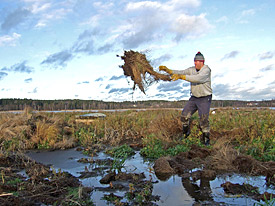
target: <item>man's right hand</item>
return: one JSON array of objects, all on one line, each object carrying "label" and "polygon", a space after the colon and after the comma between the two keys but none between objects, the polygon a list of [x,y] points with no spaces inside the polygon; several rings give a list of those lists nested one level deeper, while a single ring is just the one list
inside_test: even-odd
[{"label": "man's right hand", "polygon": [[165,66],[159,66],[159,71],[164,71],[169,74],[172,75],[173,74],[172,70],[169,69]]}]

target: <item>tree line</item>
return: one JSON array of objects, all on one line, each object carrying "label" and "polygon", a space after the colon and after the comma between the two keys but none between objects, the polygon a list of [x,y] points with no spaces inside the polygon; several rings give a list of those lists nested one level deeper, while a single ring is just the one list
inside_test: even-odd
[{"label": "tree line", "polygon": [[[0,111],[23,110],[26,108],[31,108],[38,111],[49,111],[72,110],[96,110],[119,109],[144,108],[183,108],[187,100],[174,101],[158,100],[135,101],[112,102],[97,100],[84,100],[76,99],[54,100],[44,100],[22,99],[11,98],[9,99],[0,99]],[[212,100],[211,107],[217,108],[218,107],[275,107],[275,99],[273,100],[251,101],[229,100]]]}]

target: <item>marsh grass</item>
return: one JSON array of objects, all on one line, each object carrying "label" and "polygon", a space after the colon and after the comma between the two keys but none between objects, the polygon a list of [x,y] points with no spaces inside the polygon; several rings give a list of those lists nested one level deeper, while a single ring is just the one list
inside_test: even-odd
[{"label": "marsh grass", "polygon": [[229,139],[231,144],[242,153],[248,154],[259,160],[264,161],[275,160],[275,147],[274,149],[275,141],[275,111],[271,110],[265,110],[261,109],[257,110],[222,110],[218,111],[215,115],[211,115],[210,121],[212,127],[211,127],[216,139],[223,137]]},{"label": "marsh grass", "polygon": [[[159,154],[166,154],[166,150],[170,149],[171,153],[177,153],[172,149],[181,144],[183,148],[187,148],[194,144],[200,145],[199,140],[201,133],[199,129],[199,120],[197,112],[192,118],[191,127],[191,135],[186,139],[180,141],[182,125],[180,121],[180,110],[152,110],[140,111],[130,110],[123,112],[108,112],[106,119],[96,120],[89,125],[75,122],[76,116],[83,113],[79,112],[71,113],[34,113],[30,111],[26,111],[22,114],[0,113],[0,142],[1,148],[12,150],[38,148],[69,148],[77,145],[81,145],[86,147],[96,144],[106,144],[112,146],[117,146],[125,144],[138,143],[146,147],[150,146],[152,150],[158,148]],[[210,114],[209,118],[211,126],[211,148],[224,148],[216,156],[226,162],[230,162],[233,157],[229,157],[233,150],[250,155],[259,160],[264,161],[275,160],[275,151],[274,147],[275,143],[275,111],[261,109],[257,110],[239,109],[241,110],[227,109],[218,109],[215,114]]]}]

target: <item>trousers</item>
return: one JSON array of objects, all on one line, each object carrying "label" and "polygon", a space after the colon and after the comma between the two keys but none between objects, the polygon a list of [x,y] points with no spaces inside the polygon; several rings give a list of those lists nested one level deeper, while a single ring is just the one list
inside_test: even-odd
[{"label": "trousers", "polygon": [[183,127],[189,127],[190,121],[191,116],[197,111],[198,111],[200,119],[199,125],[200,123],[200,129],[201,129],[203,133],[210,132],[209,117],[210,108],[212,99],[212,95],[207,95],[209,96],[199,97],[191,96],[189,100],[182,111],[181,118],[182,124],[183,122]]}]

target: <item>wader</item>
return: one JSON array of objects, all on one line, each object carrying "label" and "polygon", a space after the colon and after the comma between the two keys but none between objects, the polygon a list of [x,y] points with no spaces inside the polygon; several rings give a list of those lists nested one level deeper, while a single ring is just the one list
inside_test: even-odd
[{"label": "wader", "polygon": [[190,119],[193,114],[197,111],[198,111],[200,119],[199,125],[201,130],[203,134],[201,138],[201,142],[206,145],[209,145],[210,141],[210,134],[209,115],[210,107],[212,99],[212,95],[207,95],[209,96],[199,97],[191,96],[189,100],[182,111],[181,120],[183,124],[183,137],[186,138],[189,136],[190,132]]}]

